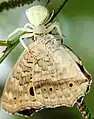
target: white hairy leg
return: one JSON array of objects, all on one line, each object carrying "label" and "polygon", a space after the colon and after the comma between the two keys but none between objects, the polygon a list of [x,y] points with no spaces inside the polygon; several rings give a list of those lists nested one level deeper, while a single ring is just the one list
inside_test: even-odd
[{"label": "white hairy leg", "polygon": [[32,30],[34,27],[32,24],[28,23],[26,24],[25,24],[24,28],[26,28],[30,27]]},{"label": "white hairy leg", "polygon": [[49,22],[52,18],[54,14],[54,10],[53,10],[51,15],[49,19],[45,22],[45,24],[49,24]]},{"label": "white hairy leg", "polygon": [[48,33],[54,29],[55,28],[56,28],[58,32],[61,37],[63,36],[58,22],[56,22],[46,25],[49,27],[46,29],[46,33],[47,31]]},{"label": "white hairy leg", "polygon": [[20,31],[25,32],[30,32],[28,33],[32,32],[32,29],[28,28],[18,28],[16,29],[11,33],[8,35],[8,39],[9,38],[15,34]]},{"label": "white hairy leg", "polygon": [[34,34],[35,33],[27,33],[23,35],[20,37],[20,42],[24,48],[28,51],[29,51],[28,47],[26,45],[23,40],[23,39],[27,38],[31,38]]}]

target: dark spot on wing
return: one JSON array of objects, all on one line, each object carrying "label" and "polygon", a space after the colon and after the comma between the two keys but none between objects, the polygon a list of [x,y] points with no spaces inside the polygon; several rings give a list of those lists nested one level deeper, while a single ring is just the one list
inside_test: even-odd
[{"label": "dark spot on wing", "polygon": [[36,109],[32,108],[30,109],[26,109],[18,112],[18,113],[23,115],[30,116],[30,115],[35,113]]},{"label": "dark spot on wing", "polygon": [[34,90],[32,86],[30,89],[30,95],[34,96]]},{"label": "dark spot on wing", "polygon": [[49,88],[50,91],[52,91],[52,88]]},{"label": "dark spot on wing", "polygon": [[86,90],[86,93],[88,93],[90,89],[90,85],[89,84]]},{"label": "dark spot on wing", "polygon": [[84,97],[82,95],[77,101],[78,103],[82,103]]},{"label": "dark spot on wing", "polygon": [[73,87],[73,83],[69,83],[69,87]]}]

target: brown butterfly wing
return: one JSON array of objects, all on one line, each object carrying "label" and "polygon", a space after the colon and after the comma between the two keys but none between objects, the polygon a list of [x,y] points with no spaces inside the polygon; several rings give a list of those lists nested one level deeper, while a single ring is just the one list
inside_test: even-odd
[{"label": "brown butterfly wing", "polygon": [[[43,41],[48,41],[44,43],[40,42],[34,50],[35,52],[36,50],[35,57],[36,55],[35,60],[33,75],[33,84],[37,101],[42,103],[44,106],[49,107],[66,106],[70,107],[74,105],[74,104],[80,97],[85,95],[86,90],[89,84],[89,80],[84,74],[79,67],[74,59],[76,56],[74,58],[65,50],[66,49],[56,42],[56,38],[55,37],[51,35],[46,35],[48,36],[45,36]],[[79,61],[77,62],[80,62],[79,59],[75,59]]]},{"label": "brown butterfly wing", "polygon": [[[5,87],[2,99],[2,107],[9,112],[13,113],[17,112],[22,113],[22,114],[27,112],[23,112],[28,110],[25,109],[29,108],[29,114],[36,111],[38,109],[40,109],[44,107],[49,107],[66,106],[70,107],[74,105],[74,104],[78,99],[79,97],[84,96],[89,83],[89,79],[88,78],[85,74],[89,74],[86,72],[82,72],[80,67],[77,64],[75,59],[72,54],[71,56],[69,53],[57,40],[53,35],[47,35],[45,36],[40,38],[40,42],[36,42],[32,45],[29,46],[29,50],[33,52],[31,53],[24,52],[19,60],[16,64],[5,86]],[[81,67],[83,65],[79,63],[78,63]],[[78,58],[78,62],[80,62]]]},{"label": "brown butterfly wing", "polygon": [[[75,52],[66,45],[63,45],[63,46],[67,52],[72,58],[76,64],[77,64],[81,71],[87,78],[89,82],[89,86],[90,85],[88,89],[91,89],[90,88],[92,81],[92,77],[88,72],[83,65],[83,63],[80,58],[79,58]],[[86,91],[88,92],[90,90]]]},{"label": "brown butterfly wing", "polygon": [[[32,81],[33,62],[34,60],[33,55],[32,57],[31,53],[27,53],[25,50],[15,65],[6,83],[3,93],[1,105],[2,105],[2,108],[10,113],[23,113],[27,112],[26,113],[25,115],[29,115],[33,113],[37,110],[41,108],[42,107],[43,107],[41,103],[37,102],[33,88]],[[20,111],[23,110],[22,112]],[[30,47],[32,47],[31,45]]]}]

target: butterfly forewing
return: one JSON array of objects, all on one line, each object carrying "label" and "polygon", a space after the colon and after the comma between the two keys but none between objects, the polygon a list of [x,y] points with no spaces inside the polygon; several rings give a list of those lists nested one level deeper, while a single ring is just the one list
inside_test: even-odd
[{"label": "butterfly forewing", "polygon": [[32,76],[33,66],[34,68],[33,64],[34,64],[33,62],[34,60],[31,54],[26,51],[25,50],[15,65],[6,83],[3,94],[2,99],[2,108],[9,112],[10,113],[16,113],[22,110],[25,110],[27,108],[31,110],[33,109],[33,112],[41,108],[42,107],[43,107],[41,103],[37,102],[34,92],[32,82],[32,78],[33,78]]}]

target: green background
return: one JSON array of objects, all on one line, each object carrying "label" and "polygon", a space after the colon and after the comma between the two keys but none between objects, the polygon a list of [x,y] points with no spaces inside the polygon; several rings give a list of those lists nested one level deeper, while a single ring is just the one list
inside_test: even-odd
[{"label": "green background", "polygon": [[[56,20],[60,23],[60,25],[62,32],[65,36],[65,43],[75,51],[82,60],[87,70],[91,73],[92,77],[92,81],[93,80],[94,74],[94,0],[69,0],[67,4],[58,15],[55,19]],[[26,5],[26,6],[20,8],[16,8],[12,10],[2,12],[1,14],[0,12],[0,39],[6,39],[9,33],[10,33],[15,29],[19,27],[23,27],[28,21],[25,15],[25,10],[30,7]],[[42,110],[34,115],[34,116],[27,118],[38,119],[82,119],[80,112],[77,109],[75,105],[73,108],[67,108],[63,107],[52,109],[48,109]],[[5,60],[0,65],[0,95],[2,95],[2,93],[3,87],[8,76],[12,68],[23,50],[23,47],[19,44]],[[88,107],[93,117],[94,115],[94,83],[92,83],[91,89],[90,93],[86,95],[85,100]],[[22,119],[25,117],[16,116],[12,116],[8,114],[0,109],[0,119]],[[51,0],[51,2],[49,6],[50,11],[54,8],[56,7],[59,2],[59,0]],[[3,47],[0,47],[0,54],[2,53]]]}]

